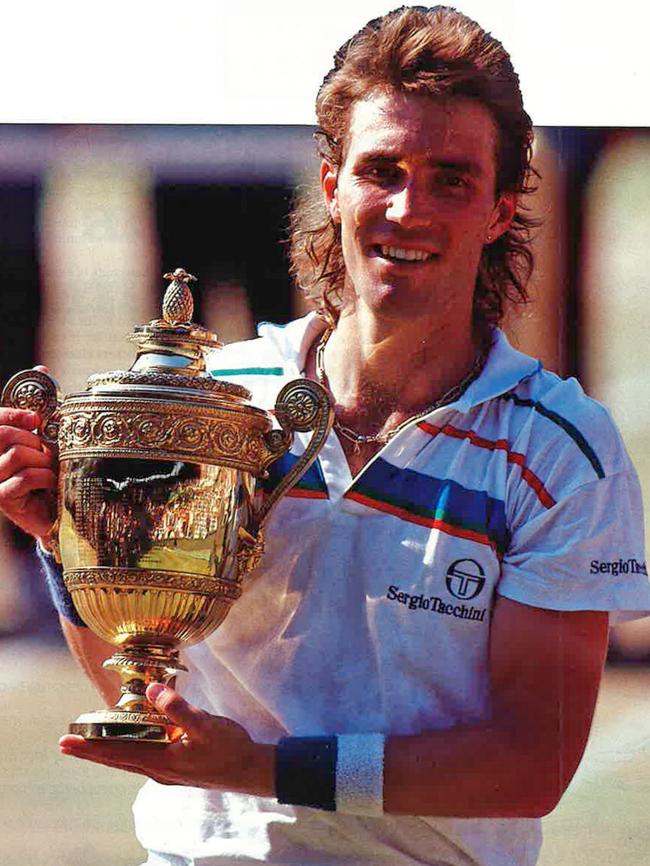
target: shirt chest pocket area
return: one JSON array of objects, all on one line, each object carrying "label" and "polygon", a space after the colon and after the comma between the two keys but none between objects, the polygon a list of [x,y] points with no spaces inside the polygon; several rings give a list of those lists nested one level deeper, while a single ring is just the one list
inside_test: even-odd
[{"label": "shirt chest pocket area", "polygon": [[404,539],[393,548],[394,556],[382,558],[374,577],[374,593],[378,619],[385,629],[397,628],[404,634],[413,633],[420,636],[439,629],[463,632],[469,627],[481,624],[487,628],[500,573],[499,557],[491,546],[448,535],[439,531],[433,530],[416,538]]}]

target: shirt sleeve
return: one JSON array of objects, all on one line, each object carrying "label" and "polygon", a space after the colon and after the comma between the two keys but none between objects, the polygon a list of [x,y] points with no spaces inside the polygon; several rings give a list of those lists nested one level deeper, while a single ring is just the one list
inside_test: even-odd
[{"label": "shirt sleeve", "polygon": [[528,605],[557,610],[590,610],[609,611],[611,624],[650,615],[650,587],[644,555],[644,533],[641,491],[635,471],[631,468],[579,486],[550,507],[536,512],[526,521],[513,527],[509,547],[502,561],[502,571],[498,591],[501,595]]}]

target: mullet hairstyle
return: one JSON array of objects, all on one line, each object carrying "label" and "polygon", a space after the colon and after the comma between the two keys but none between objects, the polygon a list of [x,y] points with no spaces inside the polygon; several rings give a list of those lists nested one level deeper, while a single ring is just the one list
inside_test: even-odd
[{"label": "mullet hairstyle", "polygon": [[[319,125],[315,134],[319,155],[338,171],[344,162],[351,112],[354,103],[380,91],[430,96],[433,100],[461,96],[477,100],[489,110],[498,129],[496,196],[509,192],[518,193],[518,206],[510,229],[482,250],[474,296],[474,326],[485,337],[503,318],[506,301],[524,303],[529,299],[525,288],[532,271],[531,231],[539,222],[522,212],[521,197],[536,190],[531,179],[539,174],[531,167],[533,134],[531,119],[524,110],[518,77],[503,46],[473,21],[451,7],[402,7],[369,22],[339,49],[334,56],[334,66],[325,77],[317,95],[316,110]],[[339,317],[345,273],[339,225],[331,220],[319,186],[299,190],[290,219],[289,257],[291,274],[307,297],[317,302],[319,313],[333,325]]]}]

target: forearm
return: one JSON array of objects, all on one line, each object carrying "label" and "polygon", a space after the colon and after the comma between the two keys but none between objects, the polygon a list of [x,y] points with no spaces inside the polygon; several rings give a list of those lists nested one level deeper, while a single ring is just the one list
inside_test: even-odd
[{"label": "forearm", "polygon": [[386,740],[384,772],[384,809],[387,813],[457,817],[497,818],[538,817],[548,813],[555,807],[569,780],[561,773],[560,750],[557,734],[549,733],[545,741],[531,737],[525,742],[506,726],[488,725],[427,732],[413,736],[392,736]]},{"label": "forearm", "polygon": [[[372,816],[382,813],[448,817],[496,818],[537,817],[553,809],[570,780],[560,761],[561,748],[557,731],[536,730],[524,741],[513,725],[492,723],[430,731],[408,736],[353,735],[288,738],[281,741],[276,748],[276,795],[280,802]],[[259,746],[261,779],[265,779],[262,771],[264,748]]]},{"label": "forearm", "polygon": [[111,645],[104,641],[87,628],[77,626],[68,621],[64,616],[60,616],[61,628],[71,653],[95,687],[107,706],[112,706],[118,699],[120,692],[119,677],[115,672],[106,670],[102,667],[103,661],[111,655],[114,649]]},{"label": "forearm", "polygon": [[84,625],[77,613],[70,596],[63,583],[61,567],[38,544],[36,549],[53,602],[58,611],[62,631],[72,655],[80,665],[103,699],[109,706],[115,703],[119,695],[119,678],[114,672],[103,669],[102,662],[112,654],[113,648]]}]

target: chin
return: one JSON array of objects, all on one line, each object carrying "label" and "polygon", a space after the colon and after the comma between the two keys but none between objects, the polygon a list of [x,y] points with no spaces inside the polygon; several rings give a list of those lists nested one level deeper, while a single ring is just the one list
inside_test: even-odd
[{"label": "chin", "polygon": [[431,292],[418,292],[401,290],[395,287],[384,287],[379,290],[375,289],[368,305],[374,313],[383,317],[399,320],[413,319],[434,314],[437,305],[433,306]]}]

